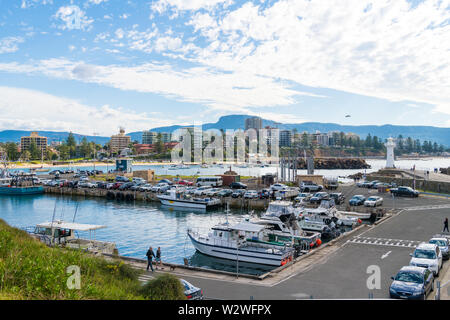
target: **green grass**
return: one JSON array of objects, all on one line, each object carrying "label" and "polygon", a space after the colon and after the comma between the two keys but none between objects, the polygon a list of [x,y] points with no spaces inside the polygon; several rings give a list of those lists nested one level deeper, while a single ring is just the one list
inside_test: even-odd
[{"label": "green grass", "polygon": [[[0,299],[12,299],[16,300],[25,299],[72,299],[76,300],[83,299],[134,299],[132,300],[171,298],[177,297],[181,299],[183,294],[182,288],[175,286],[175,282],[180,283],[177,278],[170,276],[172,285],[168,285],[168,280],[156,282],[156,284],[146,284],[153,289],[145,291],[138,279],[139,272],[120,260],[107,260],[101,257],[95,257],[87,253],[77,250],[58,248],[51,248],[32,238],[24,231],[9,226],[0,218]],[[81,275],[81,289],[68,289],[67,281],[71,274],[66,273],[67,268],[72,265],[79,266]],[[165,286],[157,290],[155,289],[159,284]]]}]

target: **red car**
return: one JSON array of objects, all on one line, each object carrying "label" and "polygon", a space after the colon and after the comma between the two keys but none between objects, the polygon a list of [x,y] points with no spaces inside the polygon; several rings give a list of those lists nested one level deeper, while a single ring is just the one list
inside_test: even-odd
[{"label": "red car", "polygon": [[192,186],[193,184],[193,182],[185,180],[180,180],[177,184],[181,185]]},{"label": "red car", "polygon": [[112,189],[116,190],[117,189],[124,183],[121,182],[116,182],[112,187]]}]

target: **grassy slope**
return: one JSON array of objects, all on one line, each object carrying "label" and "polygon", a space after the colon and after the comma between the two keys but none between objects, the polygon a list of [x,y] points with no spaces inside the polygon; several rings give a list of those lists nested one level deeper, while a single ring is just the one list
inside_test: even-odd
[{"label": "grassy slope", "polygon": [[[0,299],[149,299],[184,299],[182,286],[178,279],[169,275],[164,275],[166,288],[172,288],[156,295],[144,288],[153,288],[160,283],[160,279],[154,280],[145,287],[141,286],[138,280],[138,272],[120,261],[108,261],[103,258],[99,258],[80,251],[57,248],[50,248],[32,238],[25,232],[9,226],[0,218]],[[66,268],[72,265],[80,266],[81,273],[81,289],[69,290],[66,284],[69,276],[66,272]],[[171,282],[171,286],[166,285]]]}]

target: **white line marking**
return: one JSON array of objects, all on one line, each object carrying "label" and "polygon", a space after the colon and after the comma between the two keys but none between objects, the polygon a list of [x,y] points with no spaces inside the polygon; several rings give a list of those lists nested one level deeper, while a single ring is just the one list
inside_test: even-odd
[{"label": "white line marking", "polygon": [[392,251],[388,251],[387,253],[381,256],[381,259],[383,259],[387,258]]}]

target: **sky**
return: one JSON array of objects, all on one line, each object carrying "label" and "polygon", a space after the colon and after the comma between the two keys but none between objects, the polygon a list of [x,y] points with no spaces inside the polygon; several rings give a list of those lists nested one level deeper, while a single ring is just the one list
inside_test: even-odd
[{"label": "sky", "polygon": [[348,125],[381,124],[450,126],[450,0],[257,0],[249,1],[227,0],[0,0],[0,130],[37,130],[70,131],[83,134],[111,135],[123,127],[129,132],[176,124],[189,125],[217,121],[220,116],[232,114],[249,114],[285,123],[326,122]]}]

